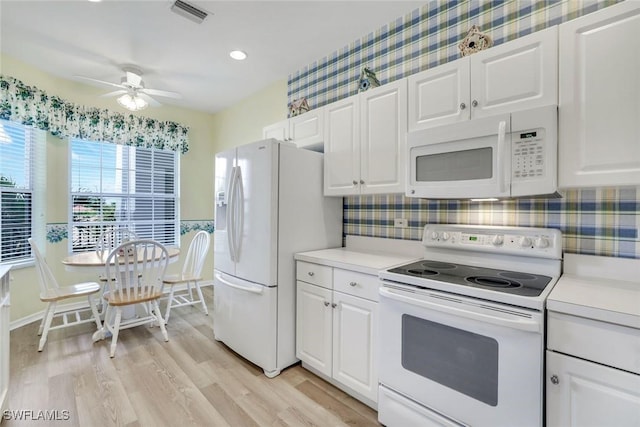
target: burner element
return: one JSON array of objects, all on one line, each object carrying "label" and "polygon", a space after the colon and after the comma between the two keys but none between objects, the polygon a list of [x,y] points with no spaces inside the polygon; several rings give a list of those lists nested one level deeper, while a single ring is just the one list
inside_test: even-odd
[{"label": "burner element", "polygon": [[536,276],[530,274],[524,273],[514,272],[508,271],[505,271],[497,273],[501,276],[512,279],[519,280],[535,280]]},{"label": "burner element", "polygon": [[414,275],[427,276],[433,275],[437,275],[438,273],[437,271],[425,269],[408,269],[407,272]]},{"label": "burner element", "polygon": [[493,277],[489,276],[472,276],[470,277],[466,277],[465,279],[467,282],[484,286],[500,288],[517,288],[522,286],[522,284],[512,280],[504,278]]}]

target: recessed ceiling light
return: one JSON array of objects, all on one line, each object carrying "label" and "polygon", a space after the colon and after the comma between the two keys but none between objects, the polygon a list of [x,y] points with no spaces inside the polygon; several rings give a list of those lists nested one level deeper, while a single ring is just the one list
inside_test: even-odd
[{"label": "recessed ceiling light", "polygon": [[87,0],[90,2],[100,2],[103,0]]},{"label": "recessed ceiling light", "polygon": [[247,58],[247,54],[243,51],[239,50],[234,50],[229,53],[230,57],[236,60],[243,60]]}]

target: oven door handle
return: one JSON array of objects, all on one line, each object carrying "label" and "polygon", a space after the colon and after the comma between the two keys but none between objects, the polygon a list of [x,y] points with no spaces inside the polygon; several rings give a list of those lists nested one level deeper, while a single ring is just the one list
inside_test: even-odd
[{"label": "oven door handle", "polygon": [[380,295],[388,298],[394,300],[428,309],[437,311],[500,326],[531,332],[542,333],[542,323],[530,318],[518,318],[514,316],[507,318],[503,316],[484,314],[430,301],[406,295],[401,291],[384,287],[379,288]]}]

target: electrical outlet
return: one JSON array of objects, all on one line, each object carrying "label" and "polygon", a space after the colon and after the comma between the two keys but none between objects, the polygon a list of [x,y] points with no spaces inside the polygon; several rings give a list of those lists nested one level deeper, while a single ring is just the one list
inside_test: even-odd
[{"label": "electrical outlet", "polygon": [[408,222],[407,219],[403,218],[395,218],[394,221],[394,227],[399,228],[405,228],[408,226]]}]

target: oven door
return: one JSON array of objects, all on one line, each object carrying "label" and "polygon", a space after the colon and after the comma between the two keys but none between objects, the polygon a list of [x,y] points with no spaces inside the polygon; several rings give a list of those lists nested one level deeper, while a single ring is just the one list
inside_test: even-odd
[{"label": "oven door", "polygon": [[[542,426],[543,334],[543,318],[542,313],[439,292],[383,282],[380,292],[380,363],[379,380],[382,385],[434,411],[463,424],[478,426]],[[380,414],[384,414],[385,408],[379,407]]]},{"label": "oven door", "polygon": [[408,135],[408,162],[407,197],[448,199],[455,198],[497,198],[510,196],[511,150],[510,116],[508,114],[413,132]]}]

